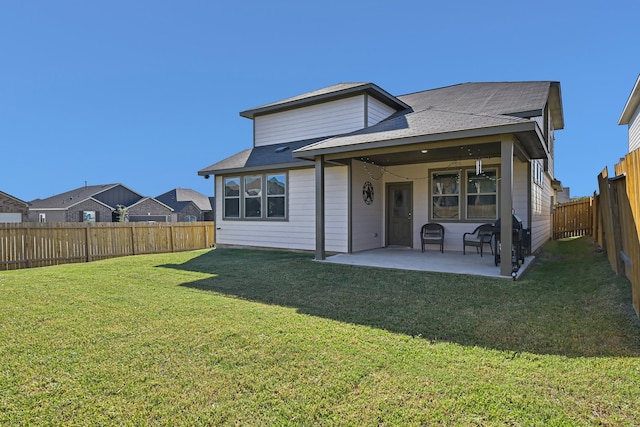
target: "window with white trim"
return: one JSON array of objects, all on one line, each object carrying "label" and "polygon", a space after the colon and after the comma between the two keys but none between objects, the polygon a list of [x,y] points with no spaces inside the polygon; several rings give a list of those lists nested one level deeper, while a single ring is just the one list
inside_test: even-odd
[{"label": "window with white trim", "polygon": [[287,218],[287,173],[274,173],[256,174],[233,177],[227,177],[223,178],[224,192],[224,198],[223,215],[225,219],[264,219],[283,220]]},{"label": "window with white trim", "polygon": [[543,161],[541,160],[534,160],[533,163],[533,177],[534,183],[542,187],[544,184],[544,172]]}]

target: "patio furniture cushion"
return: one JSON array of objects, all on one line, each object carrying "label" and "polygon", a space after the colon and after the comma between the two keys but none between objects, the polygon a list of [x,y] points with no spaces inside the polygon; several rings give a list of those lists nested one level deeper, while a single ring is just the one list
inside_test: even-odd
[{"label": "patio furniture cushion", "polygon": [[476,251],[480,253],[481,257],[483,254],[483,245],[488,244],[493,255],[493,249],[491,243],[493,234],[494,226],[493,224],[482,224],[476,228],[473,232],[464,233],[463,238],[463,254],[466,254],[466,246],[476,247]]},{"label": "patio furniture cushion", "polygon": [[443,248],[445,231],[443,225],[436,223],[428,223],[423,225],[421,229],[421,234],[422,252],[425,252],[425,244],[439,244],[440,248],[440,252],[443,253]]}]

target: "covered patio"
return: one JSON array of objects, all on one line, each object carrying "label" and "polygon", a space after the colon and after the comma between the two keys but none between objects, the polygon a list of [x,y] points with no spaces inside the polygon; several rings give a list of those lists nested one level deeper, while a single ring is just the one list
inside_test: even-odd
[{"label": "covered patio", "polygon": [[[460,252],[447,251],[443,253],[433,250],[428,250],[423,253],[417,249],[388,247],[348,254],[338,254],[329,256],[319,262],[394,269],[450,273],[510,279],[513,277],[501,275],[500,265],[495,266],[494,257],[490,252],[482,257],[478,254],[471,252],[464,255]],[[516,274],[516,281],[530,267],[535,257],[526,255],[524,262]]]}]

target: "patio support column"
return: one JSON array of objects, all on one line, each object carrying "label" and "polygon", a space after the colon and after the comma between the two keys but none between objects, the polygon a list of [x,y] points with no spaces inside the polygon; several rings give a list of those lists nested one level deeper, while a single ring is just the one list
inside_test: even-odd
[{"label": "patio support column", "polygon": [[513,183],[513,165],[514,143],[512,139],[506,139],[501,141],[501,169],[500,192],[500,209],[499,216],[501,220],[500,236],[501,240],[500,267],[500,274],[504,276],[510,276],[512,272],[511,256],[512,236],[512,219],[513,199],[512,195]]},{"label": "patio support column", "polygon": [[324,168],[324,155],[315,156],[315,201],[316,217],[315,222],[316,226],[315,235],[315,260],[326,260],[325,245],[325,181],[324,177],[325,173]]}]

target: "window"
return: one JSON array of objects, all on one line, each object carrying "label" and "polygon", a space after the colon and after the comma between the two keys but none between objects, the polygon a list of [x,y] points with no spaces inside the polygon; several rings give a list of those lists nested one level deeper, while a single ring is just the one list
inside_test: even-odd
[{"label": "window", "polygon": [[459,194],[459,172],[455,172],[440,172],[432,174],[432,217],[435,219],[460,219]]},{"label": "window", "polygon": [[244,179],[244,218],[261,218],[262,214],[262,176],[246,176]]},{"label": "window", "polygon": [[497,216],[497,199],[496,170],[488,170],[477,176],[474,171],[467,171],[467,219],[495,219]]},{"label": "window", "polygon": [[95,223],[96,221],[96,211],[82,211],[82,221],[85,222],[90,222]]},{"label": "window", "polygon": [[[431,173],[431,219],[436,220],[493,220],[497,218],[498,207],[497,178],[497,169],[484,170],[480,175],[476,175],[475,169],[463,169],[456,171],[440,171]],[[465,185],[460,185],[463,178]]]},{"label": "window", "polygon": [[285,218],[286,180],[285,174],[278,174],[276,175],[267,175],[267,217],[272,218]]},{"label": "window", "polygon": [[41,223],[45,223],[46,221],[46,214],[44,213],[39,213],[38,220]]},{"label": "window", "polygon": [[224,219],[287,219],[287,173],[268,173],[268,174],[252,175],[224,178]]},{"label": "window", "polygon": [[533,167],[534,183],[542,187],[544,184],[544,168],[541,160],[534,160],[533,163]]},{"label": "window", "polygon": [[224,218],[240,218],[240,178],[224,178]]}]

